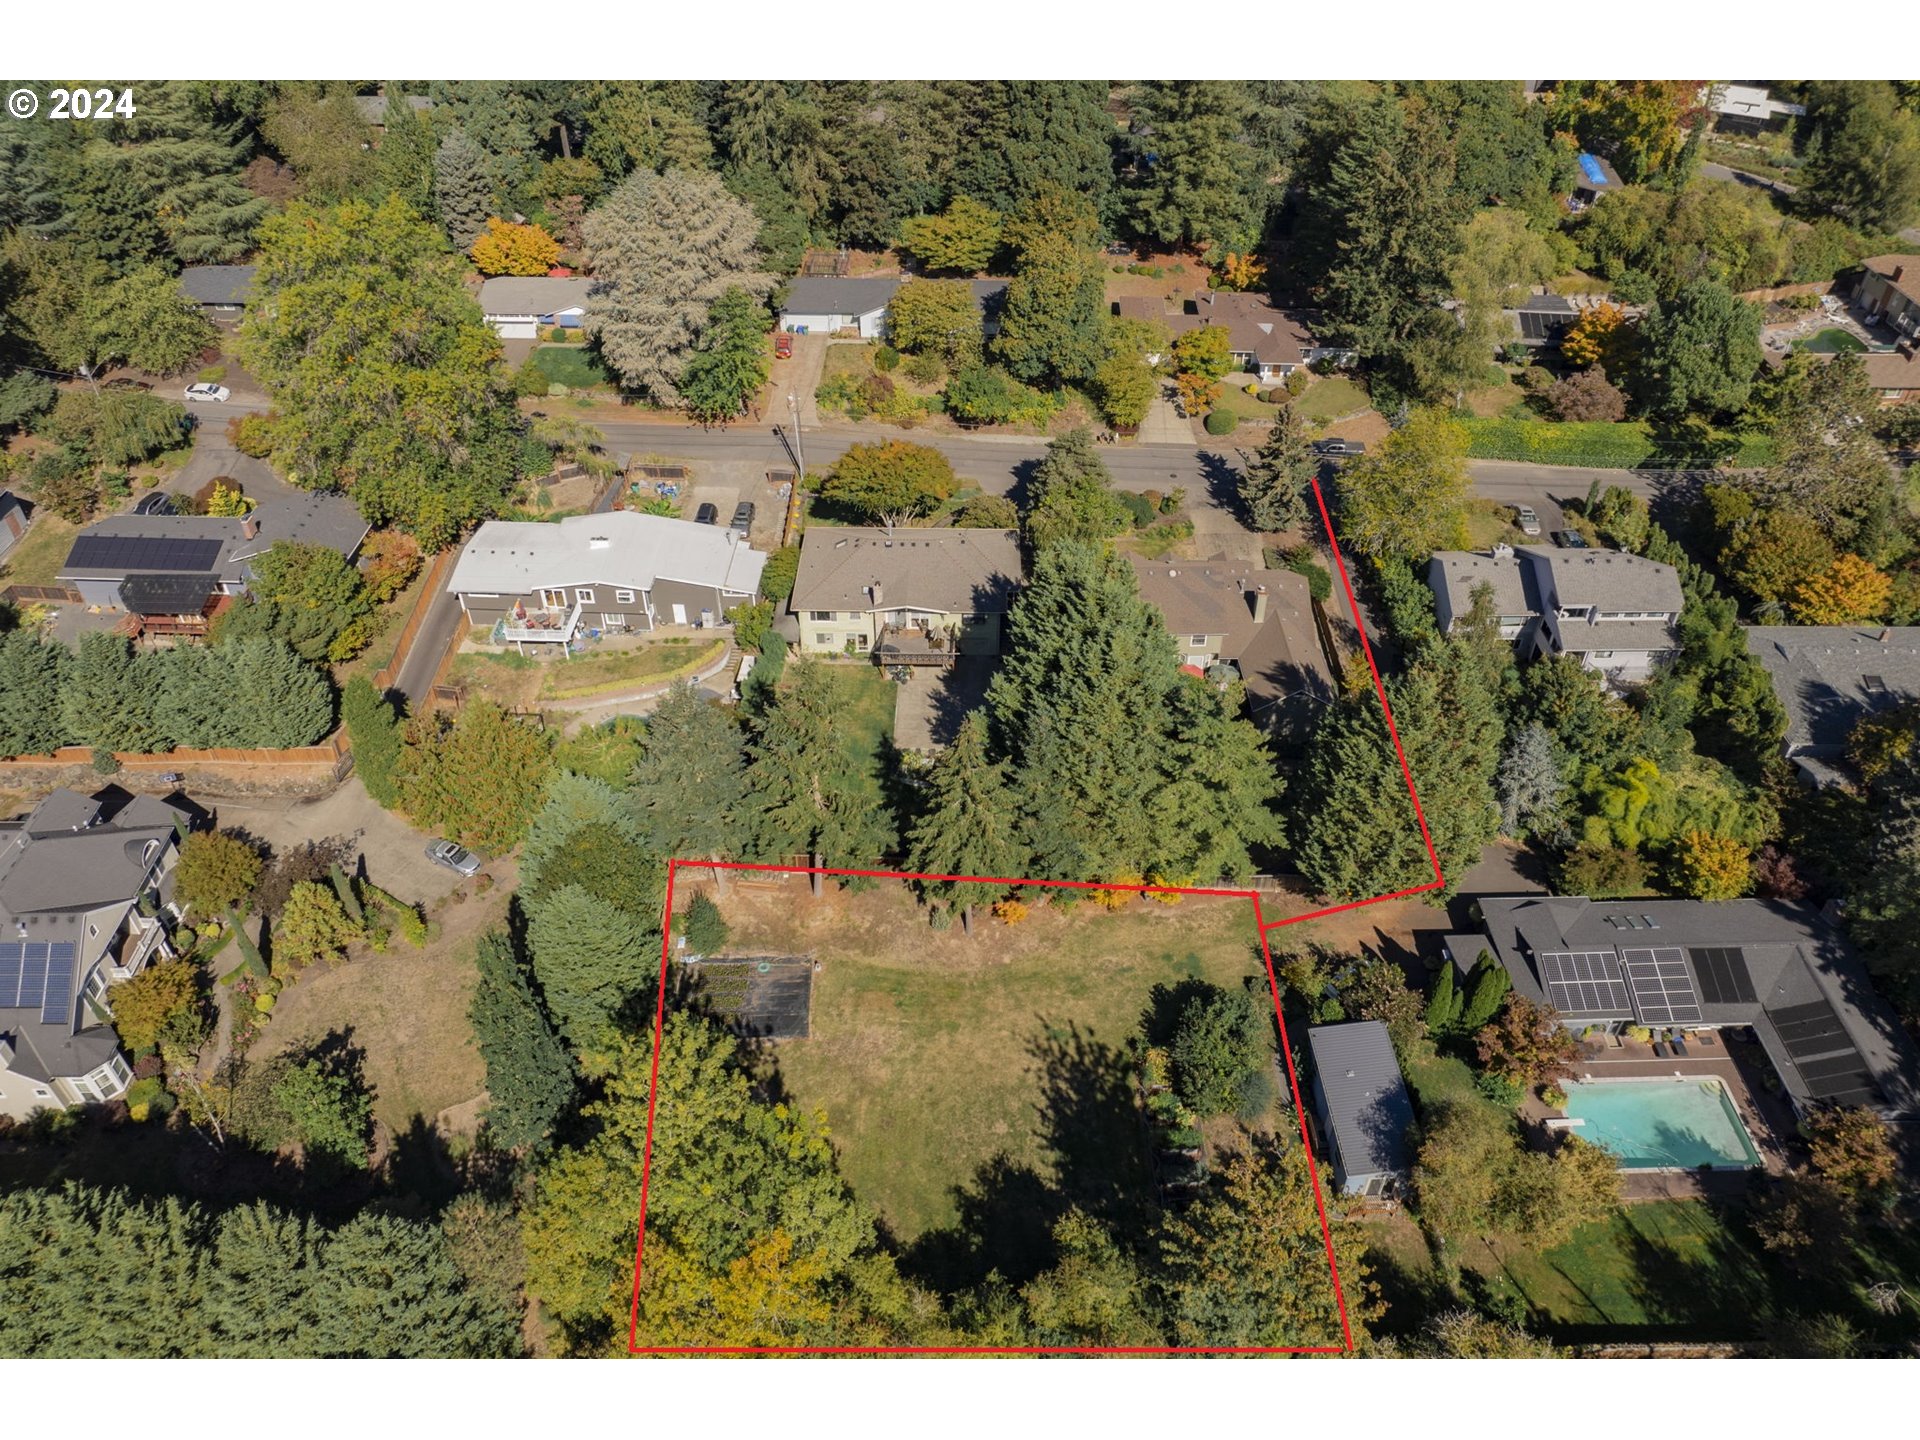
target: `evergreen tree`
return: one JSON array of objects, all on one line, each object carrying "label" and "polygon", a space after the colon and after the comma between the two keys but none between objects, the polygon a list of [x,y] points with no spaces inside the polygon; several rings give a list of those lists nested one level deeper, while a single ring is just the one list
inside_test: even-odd
[{"label": "evergreen tree", "polygon": [[1248,98],[1244,84],[1237,81],[1156,81],[1146,83],[1140,102],[1136,148],[1144,154],[1130,185],[1131,220],[1138,233],[1169,246],[1244,252],[1260,243],[1268,191],[1257,160],[1244,139]]},{"label": "evergreen tree", "polygon": [[61,642],[45,642],[29,632],[17,630],[0,639],[0,752],[8,756],[49,753],[67,740],[70,733],[66,726],[62,698],[74,660],[73,652]]},{"label": "evergreen tree", "polygon": [[892,852],[898,836],[875,772],[876,757],[856,756],[834,671],[820,661],[802,658],[787,670],[787,681],[756,725],[749,746],[745,778],[755,841],[762,857],[809,852],[827,866],[868,866]]},{"label": "evergreen tree", "polygon": [[[1296,865],[1320,893],[1351,900],[1428,883],[1435,878],[1377,699],[1364,695],[1337,704],[1319,728],[1294,797],[1290,828]],[[1493,787],[1502,737],[1500,718],[1470,658],[1456,642],[1433,645],[1390,688],[1394,717],[1449,894],[1498,831],[1499,814]]]},{"label": "evergreen tree", "polygon": [[156,730],[174,747],[209,748],[241,744],[235,695],[227,688],[231,672],[223,657],[207,646],[179,645],[158,654],[154,667],[153,719]]},{"label": "evergreen tree", "polygon": [[692,416],[704,422],[721,422],[742,415],[765,383],[768,372],[766,336],[771,320],[765,304],[738,286],[729,288],[712,307],[706,329],[686,365],[680,380],[683,402]]},{"label": "evergreen tree", "polygon": [[1107,539],[1128,527],[1129,513],[1111,488],[1111,475],[1094,446],[1090,432],[1082,428],[1049,442],[1046,454],[1034,468],[1027,487],[1027,529],[1036,550],[1067,541],[1091,543]]},{"label": "evergreen tree", "polygon": [[433,190],[438,219],[457,250],[468,250],[484,229],[488,218],[497,212],[493,185],[489,178],[486,156],[462,128],[450,130],[435,152]]},{"label": "evergreen tree", "polygon": [[1242,704],[1239,695],[1224,696],[1206,682],[1188,677],[1177,682],[1170,695],[1169,716],[1172,729],[1160,759],[1166,779],[1160,798],[1162,825],[1153,873],[1169,880],[1208,883],[1242,879],[1256,870],[1254,850],[1274,850],[1284,843],[1285,830],[1278,807],[1283,785],[1264,732],[1236,713]]},{"label": "evergreen tree", "polygon": [[1003,663],[988,692],[989,713],[998,750],[1014,762],[1014,791],[1021,801],[1026,842],[1041,875],[1101,881],[1155,871],[1167,845],[1157,809],[1166,739],[1170,732],[1169,695],[1176,681],[1178,661],[1171,636],[1140,596],[1129,564],[1108,550],[1066,541],[1039,552],[1032,574],[1008,617]]},{"label": "evergreen tree", "polygon": [[395,775],[402,749],[400,723],[389,698],[378,692],[363,675],[351,677],[342,691],[341,712],[353,752],[355,770],[371,798],[385,809],[394,809],[400,800]]},{"label": "evergreen tree", "polygon": [[416,214],[428,218],[436,215],[435,185],[437,152],[426,119],[408,101],[397,82],[387,82],[382,89],[387,99],[383,131],[376,156],[382,193],[398,194]]},{"label": "evergreen tree", "polygon": [[1760,341],[1760,306],[1738,299],[1724,284],[1707,279],[1686,282],[1673,297],[1653,304],[1639,326],[1641,357],[1633,379],[1647,409],[1657,415],[1675,419],[1691,411],[1705,416],[1736,411],[1745,405],[1764,358]]},{"label": "evergreen tree", "polygon": [[227,672],[226,685],[235,731],[246,745],[277,748],[311,745],[333,729],[334,695],[327,673],[301,659],[287,644],[274,638],[258,637],[228,641],[214,647]]},{"label": "evergreen tree", "polygon": [[1107,87],[1098,81],[989,81],[970,84],[962,124],[966,133],[953,152],[952,189],[1004,212],[1016,210],[1051,188],[1084,197],[1098,213],[1105,210],[1113,175],[1114,123],[1106,109]]},{"label": "evergreen tree", "polygon": [[1472,986],[1459,1016],[1458,1027],[1462,1034],[1474,1035],[1498,1013],[1511,987],[1511,978],[1506,968],[1483,951],[1471,976]]},{"label": "evergreen tree", "polygon": [[574,1099],[574,1069],[538,998],[506,931],[496,929],[482,936],[474,949],[478,979],[468,1013],[487,1070],[487,1125],[496,1142],[504,1149],[519,1150],[543,1145]]},{"label": "evergreen tree", "polygon": [[77,657],[61,693],[61,710],[66,734],[73,742],[102,751],[147,751],[163,747],[164,738],[153,725],[153,680],[156,663],[149,655],[137,654],[126,637],[97,630],[82,636]]},{"label": "evergreen tree", "polygon": [[463,843],[498,853],[518,843],[541,802],[554,766],[548,737],[489,701],[477,701],[465,707],[451,723],[440,713],[416,717],[407,727],[397,777],[403,808],[423,828],[438,829]]},{"label": "evergreen tree", "polygon": [[1501,807],[1503,829],[1514,836],[1549,832],[1559,821],[1559,806],[1566,789],[1562,759],[1550,734],[1539,724],[1530,724],[1512,733],[1495,780]]},{"label": "evergreen tree", "polygon": [[709,325],[712,306],[736,287],[758,301],[769,295],[774,279],[761,271],[754,243],[760,222],[713,174],[674,170],[661,175],[638,171],[615,188],[587,218],[584,234],[596,282],[587,328],[625,387],[645,393],[662,405],[680,400],[679,381],[696,344]]},{"label": "evergreen tree", "polygon": [[[1019,841],[1017,804],[1007,785],[1007,766],[988,760],[984,718],[976,711],[967,717],[954,741],[939,758],[928,778],[925,805],[909,832],[906,869],[926,875],[1018,877],[1024,869],[1026,855]],[[918,885],[929,902],[957,911],[970,931],[972,907],[997,899],[1008,888],[1005,884],[960,880],[924,880]]]},{"label": "evergreen tree", "polygon": [[626,911],[612,906],[577,884],[563,884],[546,891],[529,905],[528,944],[532,971],[555,1022],[577,1050],[597,1044],[631,998],[653,983],[660,966],[660,938],[657,928],[648,930]]},{"label": "evergreen tree", "polygon": [[744,845],[743,820],[747,800],[744,777],[745,756],[740,728],[725,710],[703,699],[691,682],[682,682],[662,697],[647,722],[645,743],[628,792],[628,801],[647,848],[660,857],[685,859],[737,859]]},{"label": "evergreen tree", "polygon": [[1425,1021],[1429,1033],[1437,1039],[1446,1037],[1460,1020],[1463,997],[1456,986],[1453,963],[1443,963],[1425,1012]]},{"label": "evergreen tree", "polygon": [[1252,529],[1268,533],[1308,527],[1317,515],[1312,486],[1320,468],[1303,422],[1291,402],[1281,406],[1261,448],[1241,472],[1238,489]]}]

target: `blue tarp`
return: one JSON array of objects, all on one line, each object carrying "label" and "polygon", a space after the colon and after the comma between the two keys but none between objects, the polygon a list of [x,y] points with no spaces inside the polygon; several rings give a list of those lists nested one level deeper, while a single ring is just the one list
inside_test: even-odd
[{"label": "blue tarp", "polygon": [[1583,152],[1578,157],[1578,164],[1585,178],[1594,186],[1602,186],[1609,183],[1601,161],[1591,153]]}]

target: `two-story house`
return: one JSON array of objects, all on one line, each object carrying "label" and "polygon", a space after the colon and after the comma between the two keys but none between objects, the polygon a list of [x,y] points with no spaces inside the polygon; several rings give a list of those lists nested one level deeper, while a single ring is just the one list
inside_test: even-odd
[{"label": "two-story house", "polygon": [[0,1115],[22,1120],[38,1109],[61,1109],[118,1098],[131,1082],[131,1072],[111,1023],[111,986],[170,954],[163,912],[170,912],[181,812],[160,800],[110,789],[92,797],[64,788],[53,792],[26,817],[0,823]]},{"label": "two-story house", "polygon": [[1641,681],[1680,649],[1675,627],[1685,599],[1674,567],[1615,550],[1501,546],[1488,555],[1438,551],[1429,562],[1429,580],[1443,632],[1462,623],[1471,610],[1474,592],[1484,585],[1492,587],[1493,607],[1502,635],[1514,641],[1523,655],[1570,654],[1612,686]]},{"label": "two-story house", "polygon": [[767,557],[732,530],[627,510],[542,522],[489,521],[477,528],[447,581],[473,626],[492,626],[498,643],[569,643],[584,630],[643,632],[666,626],[723,624],[727,610],[753,601]]},{"label": "two-story house", "polygon": [[1920,255],[1884,254],[1862,260],[1862,273],[1854,292],[1854,303],[1867,313],[1869,321],[1884,324],[1901,336],[1920,337]]},{"label": "two-story house", "polygon": [[805,532],[789,608],[798,625],[800,650],[809,654],[871,654],[885,664],[947,664],[957,655],[999,654],[1005,616],[1023,571],[1019,539],[1016,530],[911,527],[885,528],[816,526]]}]

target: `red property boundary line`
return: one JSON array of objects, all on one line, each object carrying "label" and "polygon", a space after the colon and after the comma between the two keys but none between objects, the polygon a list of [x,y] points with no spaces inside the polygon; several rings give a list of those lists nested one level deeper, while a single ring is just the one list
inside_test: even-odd
[{"label": "red property boundary line", "polygon": [[[1424,884],[1271,922],[1264,921],[1257,890],[1227,887],[1184,887],[1008,877],[935,875],[918,872],[680,859],[669,860],[662,929],[663,933],[634,1267],[628,1353],[634,1355],[1141,1355],[1218,1354],[1259,1355],[1337,1355],[1353,1353],[1352,1328],[1338,1270],[1325,1199],[1311,1145],[1298,1078],[1267,937],[1270,930],[1442,888],[1445,880],[1335,534],[1324,495],[1317,480],[1312,483],[1320,514],[1434,877]],[[638,1338],[638,1313],[670,951],[674,885],[680,868],[902,880],[970,881],[1036,888],[1123,891],[1130,894],[1197,895],[1251,900],[1321,1230],[1340,1321],[1343,1344],[1315,1346],[1169,1346],[1161,1347],[1027,1346],[642,1346]]]}]

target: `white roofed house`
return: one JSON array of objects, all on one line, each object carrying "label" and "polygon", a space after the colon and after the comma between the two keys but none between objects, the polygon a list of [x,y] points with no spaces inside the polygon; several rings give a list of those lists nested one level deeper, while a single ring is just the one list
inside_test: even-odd
[{"label": "white roofed house", "polygon": [[672,518],[618,511],[547,522],[486,521],[467,544],[448,582],[472,625],[493,627],[496,643],[569,643],[587,630],[647,632],[664,626],[716,626],[724,623],[726,610],[752,602],[767,558],[732,531]]},{"label": "white roofed house", "polygon": [[54,791],[26,817],[0,823],[0,1116],[23,1120],[35,1111],[110,1101],[124,1093],[133,1076],[111,1023],[111,986],[137,974],[156,958],[171,955],[163,912],[170,912],[181,812],[161,800],[108,789],[93,798],[68,788]]}]

